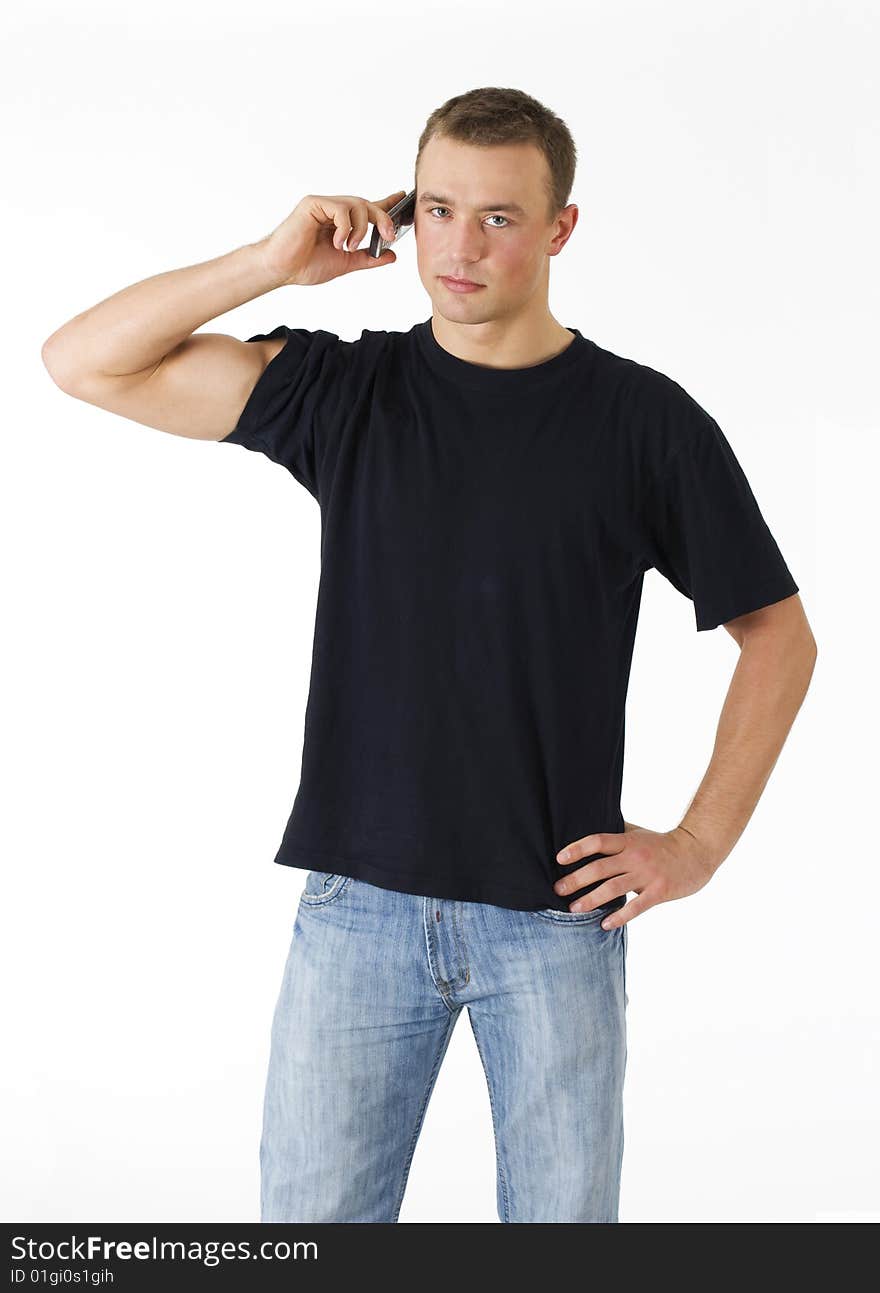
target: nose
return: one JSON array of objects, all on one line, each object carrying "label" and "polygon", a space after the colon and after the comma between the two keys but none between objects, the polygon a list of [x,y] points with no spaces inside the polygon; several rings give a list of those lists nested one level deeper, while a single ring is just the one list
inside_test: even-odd
[{"label": "nose", "polygon": [[469,228],[464,224],[460,224],[457,229],[448,233],[447,237],[446,250],[452,264],[463,270],[478,263],[482,258],[484,249],[483,242],[484,235],[482,231]]}]

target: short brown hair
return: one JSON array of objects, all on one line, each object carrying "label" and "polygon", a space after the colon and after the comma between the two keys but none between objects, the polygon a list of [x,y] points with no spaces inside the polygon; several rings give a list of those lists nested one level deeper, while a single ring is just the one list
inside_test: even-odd
[{"label": "short brown hair", "polygon": [[515,88],[483,87],[452,97],[431,113],[419,140],[414,175],[424,148],[432,136],[445,137],[461,142],[481,146],[525,142],[533,143],[543,152],[549,168],[548,203],[549,222],[554,220],[569,201],[577,160],[575,143],[565,122],[533,97]]}]

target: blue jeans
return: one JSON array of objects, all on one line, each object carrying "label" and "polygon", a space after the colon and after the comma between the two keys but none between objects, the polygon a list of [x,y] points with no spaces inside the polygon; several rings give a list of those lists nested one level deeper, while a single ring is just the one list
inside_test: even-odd
[{"label": "blue jeans", "polygon": [[424,1114],[454,1027],[465,1005],[488,1083],[497,1159],[497,1209],[501,1222],[616,1222],[624,1139],[622,1099],[626,1056],[626,925],[603,931],[600,921],[621,899],[588,913],[511,909],[477,902],[430,898],[380,888],[352,877],[311,870],[302,894],[273,1020],[261,1142],[261,1222],[397,1222]]}]

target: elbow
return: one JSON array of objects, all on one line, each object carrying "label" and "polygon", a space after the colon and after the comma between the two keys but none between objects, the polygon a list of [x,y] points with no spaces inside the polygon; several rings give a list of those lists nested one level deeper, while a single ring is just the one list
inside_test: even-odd
[{"label": "elbow", "polygon": [[56,386],[66,393],[72,393],[74,375],[69,355],[65,358],[63,351],[56,340],[57,334],[52,334],[43,344],[41,350],[41,357],[43,364]]},{"label": "elbow", "polygon": [[818,655],[817,644],[809,626],[791,642],[785,653],[789,669],[799,678],[804,695],[811,685]]},{"label": "elbow", "polygon": [[809,679],[811,680],[814,671],[818,656],[818,647],[815,638],[810,631],[809,646]]}]

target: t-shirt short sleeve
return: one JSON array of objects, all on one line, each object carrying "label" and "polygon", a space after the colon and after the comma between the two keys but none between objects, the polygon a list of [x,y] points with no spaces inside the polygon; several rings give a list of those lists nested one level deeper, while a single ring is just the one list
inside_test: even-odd
[{"label": "t-shirt short sleeve", "polygon": [[351,346],[329,331],[292,328],[282,324],[270,332],[247,338],[248,343],[284,337],[286,343],[265,368],[255,384],[234,429],[218,443],[240,444],[285,467],[315,498],[319,498],[320,466],[326,447],[322,437],[339,402],[345,349]]},{"label": "t-shirt short sleeve", "polygon": [[732,447],[715,420],[678,384],[667,378],[654,393],[659,402],[656,407],[655,440],[647,455],[650,464],[644,500],[645,569],[656,568],[673,586],[693,601],[697,631],[712,629],[741,615],[781,601],[799,591]]}]

